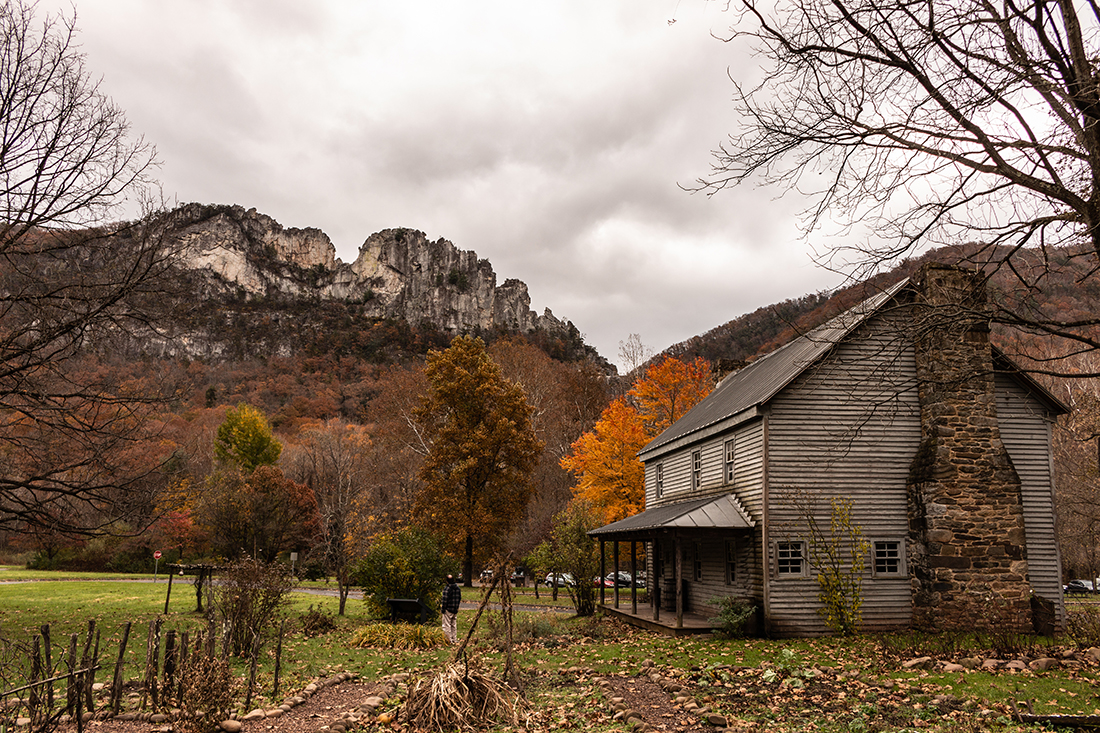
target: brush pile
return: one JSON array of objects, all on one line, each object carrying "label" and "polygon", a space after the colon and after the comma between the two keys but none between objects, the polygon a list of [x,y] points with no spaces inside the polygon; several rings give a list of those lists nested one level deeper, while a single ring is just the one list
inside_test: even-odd
[{"label": "brush pile", "polygon": [[451,663],[438,672],[417,681],[409,691],[405,705],[405,718],[414,728],[440,731],[485,729],[487,723],[497,722],[521,727],[526,717],[526,705],[521,695],[505,684],[464,664]]},{"label": "brush pile", "polygon": [[[514,661],[512,646],[512,597],[505,578],[511,559],[511,555],[498,566],[490,584],[484,587],[478,610],[463,641],[455,649],[448,664],[439,671],[412,683],[404,707],[404,714],[408,723],[416,729],[437,731],[480,730],[495,722],[519,726],[526,723],[528,706],[523,696],[521,677]],[[500,681],[480,671],[476,663],[470,664],[466,652],[481,617],[498,586],[501,610],[506,628],[505,681]]]}]

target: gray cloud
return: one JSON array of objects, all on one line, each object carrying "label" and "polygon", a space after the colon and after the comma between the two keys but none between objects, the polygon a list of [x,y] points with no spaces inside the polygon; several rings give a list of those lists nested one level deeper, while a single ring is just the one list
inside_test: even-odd
[{"label": "gray cloud", "polygon": [[[799,240],[794,218],[804,205],[794,198],[775,200],[773,191],[744,188],[711,198],[681,190],[710,168],[709,152],[735,129],[727,69],[752,71],[754,61],[714,38],[733,21],[713,3],[655,0],[615,3],[568,0],[522,3],[494,0],[381,4],[351,0],[150,3],[145,0],[77,0],[78,24],[89,67],[103,74],[104,89],[127,111],[135,130],[159,147],[165,193],[180,200],[253,206],[289,226],[316,226],[330,235],[342,259],[351,260],[368,234],[392,225],[417,228],[491,260],[500,278],[517,277],[528,283],[534,305],[570,319],[606,357],[615,359],[618,341],[635,331],[658,350],[767,303],[836,285],[840,278],[810,265],[807,242]],[[42,0],[41,10],[68,9],[68,0]]]}]

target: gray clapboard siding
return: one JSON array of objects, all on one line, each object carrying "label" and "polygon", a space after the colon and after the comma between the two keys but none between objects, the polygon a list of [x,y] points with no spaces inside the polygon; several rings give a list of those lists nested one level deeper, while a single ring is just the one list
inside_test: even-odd
[{"label": "gray clapboard siding", "polygon": [[[757,521],[761,518],[763,489],[763,462],[762,457],[763,421],[758,419],[731,432],[714,436],[692,450],[702,451],[702,480],[698,489],[691,490],[691,450],[682,451],[648,463],[645,472],[646,507],[650,508],[682,501],[691,498],[722,494],[733,490],[751,516]],[[725,442],[730,439],[737,441],[738,449],[734,484],[725,484]],[[664,493],[659,499],[656,495],[656,481],[657,465],[663,465]]]},{"label": "gray clapboard siding", "polygon": [[[757,526],[753,530],[710,537],[703,540],[703,580],[689,579],[686,586],[688,606],[702,613],[716,613],[717,607],[712,603],[715,598],[732,594],[760,603],[762,599],[764,577],[761,551],[763,495],[763,420],[758,419],[737,424],[727,431],[709,436],[696,446],[664,457],[665,492],[661,500],[655,497],[656,461],[646,465],[646,482],[647,508],[682,501],[688,498],[725,494],[732,491]],[[736,583],[732,586],[726,585],[725,544],[728,539],[737,542]],[[733,439],[737,447],[733,484],[725,483],[725,443]],[[702,478],[699,488],[693,491],[690,487],[691,454],[694,449],[702,452]],[[694,540],[684,540],[685,575],[689,574]],[[664,566],[664,580],[671,582],[671,563]],[[670,475],[675,477],[675,488],[670,490]]]},{"label": "gray clapboard siding", "polygon": [[[906,487],[908,471],[921,437],[912,349],[898,343],[886,318],[868,338],[842,343],[825,366],[808,370],[772,401],[769,419],[768,471],[769,561],[769,616],[774,634],[824,633],[826,628],[819,614],[818,587],[812,576],[805,579],[777,578],[774,572],[774,542],[785,537],[808,541],[803,514],[790,498],[793,494],[815,499],[819,523],[827,528],[830,497],[852,498],[854,519],[866,539],[904,540],[908,530]],[[911,618],[909,578],[873,579],[869,559],[863,569],[863,617],[868,628],[903,627]]]},{"label": "gray clapboard siding", "polygon": [[[716,614],[718,610],[715,600],[727,596],[740,597],[755,603],[760,600],[757,594],[758,576],[751,560],[751,538],[746,534],[738,543],[738,559],[736,565],[735,580],[733,584],[726,584],[725,548],[728,537],[709,536],[696,540],[683,541],[684,559],[684,569],[686,580],[687,602],[693,612],[708,615]],[[696,546],[700,550],[702,563],[702,580],[696,580],[692,574],[692,563]]]},{"label": "gray clapboard siding", "polygon": [[996,377],[998,418],[1002,440],[1020,477],[1022,485],[1029,577],[1034,594],[1056,602],[1061,628],[1065,624],[1059,553],[1052,510],[1054,485],[1050,460],[1052,416],[1013,379],[1004,373]]}]

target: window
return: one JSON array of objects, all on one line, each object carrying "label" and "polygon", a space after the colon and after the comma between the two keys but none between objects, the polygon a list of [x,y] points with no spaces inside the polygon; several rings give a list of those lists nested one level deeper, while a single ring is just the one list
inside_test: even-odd
[{"label": "window", "polygon": [[873,568],[875,576],[892,575],[904,575],[904,566],[902,553],[904,544],[898,540],[887,540],[885,541],[874,541],[873,546]]},{"label": "window", "polygon": [[729,440],[725,442],[725,483],[730,484],[734,482],[735,459],[736,451],[734,440]]},{"label": "window", "polygon": [[700,543],[696,542],[693,548],[693,561],[692,565],[693,577],[695,581],[702,581],[702,552]]},{"label": "window", "polygon": [[726,585],[734,585],[736,578],[736,543],[732,540],[726,540]]},{"label": "window", "polygon": [[804,543],[800,541],[794,542],[777,542],[777,575],[791,577],[805,575],[805,565],[803,549]]},{"label": "window", "polygon": [[658,498],[663,496],[663,464],[657,464],[655,468],[655,493]]},{"label": "window", "polygon": [[691,458],[691,488],[694,490],[699,488],[701,483],[701,451],[692,451]]}]

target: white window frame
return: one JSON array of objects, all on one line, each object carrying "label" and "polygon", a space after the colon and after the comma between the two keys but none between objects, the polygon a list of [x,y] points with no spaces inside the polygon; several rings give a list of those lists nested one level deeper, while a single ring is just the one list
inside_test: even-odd
[{"label": "white window frame", "polygon": [[701,485],[702,463],[702,450],[695,450],[691,452],[690,460],[691,462],[691,488],[693,491],[699,489]]},{"label": "white window frame", "polygon": [[657,498],[663,497],[664,489],[663,463],[658,463],[655,467],[655,494]]},{"label": "white window frame", "polygon": [[736,439],[731,439],[724,442],[724,472],[726,484],[733,484],[735,477],[736,453]]},{"label": "white window frame", "polygon": [[[783,540],[775,542],[775,563],[776,577],[781,579],[792,578],[803,578],[808,576],[808,564],[806,552],[806,542],[802,540]],[[797,557],[798,567],[797,571],[792,570],[792,561]],[[797,549],[797,556],[791,553]]]},{"label": "white window frame", "polygon": [[[907,577],[907,570],[905,560],[906,548],[904,539],[894,538],[879,538],[871,541],[871,563],[872,577]],[[895,562],[897,567],[893,570],[879,570],[879,557],[880,549],[887,555],[883,558],[886,563]],[[893,550],[897,557],[888,556],[891,550],[888,545],[896,545]]]}]

